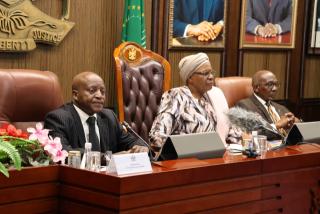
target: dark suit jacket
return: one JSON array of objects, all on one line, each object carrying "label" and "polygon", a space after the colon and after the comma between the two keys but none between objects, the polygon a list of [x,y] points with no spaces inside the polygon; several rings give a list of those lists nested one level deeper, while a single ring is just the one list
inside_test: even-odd
[{"label": "dark suit jacket", "polygon": [[180,37],[184,35],[185,27],[189,24],[197,24],[205,20],[211,22],[215,23],[221,20],[223,20],[224,16],[224,0],[174,0],[174,14],[173,33],[173,37]]},{"label": "dark suit jacket", "polygon": [[[274,123],[273,122],[268,112],[259,100],[253,95],[252,96],[246,99],[241,100],[234,106],[239,107],[240,107],[247,110],[248,111],[256,112],[257,113],[270,124]],[[261,128],[258,130],[259,134],[266,135],[268,140],[278,140],[283,138],[282,134],[277,130],[274,128],[270,126],[270,127]],[[280,117],[289,111],[286,107],[271,101],[271,103],[274,107]]]},{"label": "dark suit jacket", "polygon": [[[77,112],[72,103],[68,103],[53,111],[48,113],[45,118],[44,127],[51,130],[49,134],[53,137],[60,137],[63,149],[70,150],[78,150],[83,151],[84,145],[86,141],[82,124],[79,116]],[[145,145],[139,140],[138,140],[133,136],[125,132],[120,124],[117,119],[115,114],[111,110],[103,109],[103,111],[97,114],[97,124],[99,128],[100,136],[100,144],[101,152],[104,152],[108,150],[112,150],[112,152],[117,152],[130,149],[134,145]]]},{"label": "dark suit jacket", "polygon": [[268,0],[247,0],[246,21],[246,31],[252,33],[253,33],[257,25],[262,25],[263,27],[266,23],[279,24],[282,29],[282,33],[291,31],[292,11],[292,0],[273,0],[270,8],[268,4]]},{"label": "dark suit jacket", "polygon": [[[244,99],[240,100],[237,104],[236,102],[236,106],[243,108],[249,111],[255,112],[262,116],[267,122],[272,123],[274,123],[273,122],[268,112],[262,104],[255,96],[256,95],[252,95],[251,97]],[[286,113],[290,112],[289,111],[286,107],[275,102],[271,101],[271,105],[272,104],[279,115],[280,117]]]}]

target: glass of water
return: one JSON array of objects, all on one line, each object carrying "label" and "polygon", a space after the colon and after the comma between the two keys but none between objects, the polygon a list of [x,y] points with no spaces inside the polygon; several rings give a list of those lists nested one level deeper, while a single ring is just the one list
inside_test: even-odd
[{"label": "glass of water", "polygon": [[90,154],[91,158],[90,156],[91,160],[90,161],[90,165],[89,169],[92,171],[99,172],[100,170],[101,162],[100,158],[101,160],[100,152],[96,151],[92,151]]},{"label": "glass of water", "polygon": [[255,137],[256,139],[257,144],[258,142],[258,152],[261,156],[263,159],[266,155],[266,153],[268,149],[267,137],[263,135],[259,135]]},{"label": "glass of water", "polygon": [[105,152],[103,156],[104,156],[104,159],[106,167],[106,173],[110,172],[110,165],[112,157],[112,151],[109,151],[109,150]]},{"label": "glass of water", "polygon": [[112,151],[107,151],[104,153],[104,157],[106,162],[106,166],[108,166],[110,164],[112,156]]}]

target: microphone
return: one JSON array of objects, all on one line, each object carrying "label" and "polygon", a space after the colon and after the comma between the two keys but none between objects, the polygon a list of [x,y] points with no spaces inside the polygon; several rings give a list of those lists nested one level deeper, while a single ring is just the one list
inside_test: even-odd
[{"label": "microphone", "polygon": [[261,134],[263,134],[267,135],[268,139],[281,139],[282,137],[277,130],[273,127],[263,118],[257,113],[249,111],[246,110],[240,107],[233,107],[228,111],[227,115],[229,119],[230,122],[238,127],[243,130],[249,133],[256,130],[260,130]]},{"label": "microphone", "polygon": [[122,124],[123,127],[126,131],[127,132],[129,131],[131,133],[136,137],[141,140],[146,147],[148,147],[149,151],[149,155],[152,162],[153,161],[155,160],[153,154],[154,154],[153,150],[149,144],[142,138],[141,137],[140,135],[135,132],[129,124],[125,121],[123,121]]}]

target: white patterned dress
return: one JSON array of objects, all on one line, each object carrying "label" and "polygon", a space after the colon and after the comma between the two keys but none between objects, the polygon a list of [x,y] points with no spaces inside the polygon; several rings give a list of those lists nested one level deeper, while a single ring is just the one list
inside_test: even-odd
[{"label": "white patterned dress", "polygon": [[[174,88],[168,91],[163,94],[157,116],[156,116],[149,134],[150,138],[151,146],[154,148],[161,148],[165,141],[169,135],[196,133],[215,131],[216,129],[217,122],[215,111],[213,106],[208,98],[207,93],[200,99],[194,98],[191,92],[187,86],[180,87]],[[231,134],[235,134],[233,130]]]}]

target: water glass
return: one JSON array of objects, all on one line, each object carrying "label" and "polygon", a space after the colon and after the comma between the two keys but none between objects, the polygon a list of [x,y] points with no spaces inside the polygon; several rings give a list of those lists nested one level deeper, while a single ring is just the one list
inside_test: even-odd
[{"label": "water glass", "polygon": [[106,163],[107,168],[108,166],[111,161],[112,155],[112,151],[106,151],[104,154],[105,161]]},{"label": "water glass", "polygon": [[99,172],[100,170],[101,163],[101,159],[100,152],[96,151],[91,151],[90,154],[90,164],[89,169],[92,171]]},{"label": "water glass", "polygon": [[262,157],[264,158],[268,149],[267,137],[263,135],[260,135],[256,136],[256,141],[258,144],[259,151],[258,152],[261,156]]},{"label": "water glass", "polygon": [[80,168],[81,156],[81,155],[80,151],[69,151],[68,156],[68,166],[76,168]]}]

